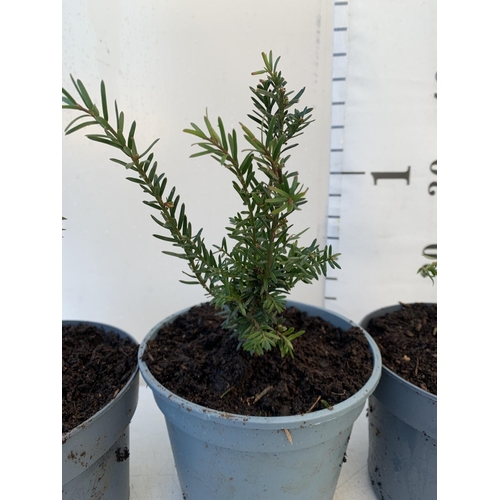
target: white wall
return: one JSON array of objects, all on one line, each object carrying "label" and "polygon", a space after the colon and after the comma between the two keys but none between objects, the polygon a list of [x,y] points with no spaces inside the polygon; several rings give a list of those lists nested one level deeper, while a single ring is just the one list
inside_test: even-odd
[{"label": "white wall", "polygon": [[[342,140],[333,146],[331,188],[332,193],[341,193],[330,213],[339,217],[330,221],[329,235],[338,236],[336,251],[340,252],[342,270],[335,274],[336,280],[327,280],[326,297],[336,297],[325,304],[357,322],[375,309],[403,302],[436,302],[438,285],[416,274],[420,266],[432,262],[421,256],[427,245],[437,244],[437,184],[436,166],[431,164],[437,160],[437,65],[437,22],[436,1],[354,0],[336,10],[335,21],[348,28],[348,44],[343,50],[334,40],[334,53],[346,52],[348,57],[334,57],[333,71],[336,75],[338,63],[346,82],[333,83],[333,94],[340,85],[344,85],[343,93],[338,92],[334,101],[345,101],[343,121],[333,112],[333,123],[342,123]],[[374,173],[396,175],[408,171],[407,179],[398,178],[374,180]]]},{"label": "white wall", "polygon": [[[239,121],[252,124],[246,115],[251,109],[249,86],[257,82],[249,73],[262,67],[260,52],[271,50],[282,57],[281,68],[292,89],[308,88],[300,104],[314,106],[315,121],[304,133],[289,166],[298,169],[303,183],[309,187],[308,203],[294,219],[297,229],[310,227],[303,242],[325,237],[329,162],[333,2],[320,0],[262,1],[219,0],[208,2],[107,0],[64,0],[62,22],[63,40],[62,81],[65,88],[71,90],[69,74],[82,80],[97,101],[100,80],[105,79],[109,99],[117,99],[129,126],[133,119],[138,123],[137,142],[144,147],[158,137],[162,138],[155,149],[160,171],[167,173],[170,186],[177,186],[194,227],[202,227],[208,243],[219,243],[229,216],[241,208],[227,174],[210,159],[189,159],[193,138],[181,132],[190,122],[201,123],[206,107],[212,117],[222,116],[227,127],[236,127]],[[67,217],[63,242],[63,319],[86,319],[107,323],[124,329],[140,341],[152,326],[168,315],[206,299],[201,288],[180,284],[184,263],[161,253],[168,246],[150,235],[162,230],[151,219],[141,189],[127,181],[125,169],[107,160],[116,154],[108,147],[88,141],[82,132],[63,138],[62,179],[63,216]],[[323,305],[323,285],[321,281],[312,285],[298,287],[291,296],[295,299],[317,305]],[[76,115],[66,110],[63,114],[63,127]]]}]

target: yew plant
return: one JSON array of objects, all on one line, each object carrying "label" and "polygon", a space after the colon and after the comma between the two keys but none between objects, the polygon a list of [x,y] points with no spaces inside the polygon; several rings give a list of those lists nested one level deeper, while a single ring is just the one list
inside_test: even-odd
[{"label": "yew plant", "polygon": [[233,187],[240,197],[243,209],[228,220],[227,235],[219,244],[208,248],[200,230],[194,230],[186,214],[186,209],[174,187],[168,190],[166,173],[159,174],[152,150],[158,138],[142,151],[135,142],[136,121],[126,132],[124,113],[114,104],[115,125],[111,124],[105,85],[101,81],[99,105],[95,103],[80,80],[71,79],[79,98],[75,98],[63,88],[63,108],[80,113],[65,129],[66,136],[89,126],[101,127],[99,133],[87,134],[88,139],[115,148],[123,157],[110,160],[124,167],[131,175],[126,179],[139,185],[149,198],[144,203],[156,211],[153,220],[167,232],[153,236],[171,244],[176,251],[166,250],[162,252],[186,261],[189,271],[183,283],[201,285],[215,306],[225,315],[224,326],[237,337],[241,348],[257,356],[274,347],[279,348],[282,356],[293,355],[293,340],[304,333],[284,326],[281,315],[286,306],[287,295],[298,282],[310,283],[327,273],[327,267],[340,268],[330,245],[321,249],[315,239],[307,246],[299,246],[299,234],[293,233],[289,217],[306,202],[306,189],[299,181],[297,172],[287,170],[291,150],[297,146],[296,139],[312,121],[312,108],[295,108],[305,89],[295,92],[286,90],[287,83],[278,67],[279,57],[274,60],[272,52],[262,54],[264,68],[252,75],[263,75],[255,88],[251,88],[253,111],[247,117],[258,125],[255,133],[247,126],[240,124],[247,149],[239,151],[236,130],[226,131],[221,117],[213,124],[206,113],[201,127],[193,123],[183,131],[196,137],[197,152],[190,157],[209,156],[234,175]]}]

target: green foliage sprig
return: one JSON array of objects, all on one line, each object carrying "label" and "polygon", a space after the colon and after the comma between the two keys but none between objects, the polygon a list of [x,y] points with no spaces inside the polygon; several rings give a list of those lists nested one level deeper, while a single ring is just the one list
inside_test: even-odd
[{"label": "green foliage sprig", "polygon": [[431,280],[434,285],[434,278],[437,277],[437,261],[434,261],[434,262],[424,265],[418,269],[417,274],[419,274],[423,277],[427,277],[431,279]]},{"label": "green foliage sprig", "polygon": [[283,326],[280,316],[286,306],[286,297],[298,282],[310,283],[327,273],[327,267],[340,268],[330,245],[321,249],[315,239],[309,246],[299,246],[299,234],[292,233],[288,217],[304,204],[307,190],[298,182],[298,173],[285,170],[290,157],[289,151],[298,145],[294,141],[312,121],[312,108],[294,109],[305,89],[296,93],[285,90],[287,83],[278,69],[279,56],[274,62],[272,52],[262,53],[265,68],[252,74],[266,76],[252,89],[253,112],[247,116],[259,125],[257,135],[241,123],[244,139],[250,147],[239,154],[236,130],[227,132],[220,117],[214,125],[206,114],[204,118],[205,131],[194,123],[184,131],[200,140],[194,144],[200,149],[190,157],[208,155],[234,175],[233,187],[241,199],[244,209],[228,220],[227,235],[220,244],[208,250],[201,231],[194,231],[174,186],[167,195],[167,179],[164,173],[159,174],[152,150],[158,139],[140,153],[135,141],[136,121],[125,133],[125,117],[114,102],[116,126],[110,125],[105,83],[101,82],[100,109],[90,97],[82,81],[71,78],[80,99],[80,103],[63,88],[63,108],[81,112],[64,130],[67,135],[91,125],[101,126],[102,133],[86,135],[89,139],[117,149],[126,156],[126,160],[110,158],[134,174],[128,180],[139,185],[150,199],[143,202],[158,212],[158,216],[152,215],[153,221],[168,231],[168,235],[153,235],[177,247],[180,252],[162,252],[186,260],[190,271],[183,283],[201,285],[212,299],[212,304],[225,312],[225,326],[234,332],[244,350],[259,355],[277,345],[282,355],[293,354],[293,340],[305,332]]}]

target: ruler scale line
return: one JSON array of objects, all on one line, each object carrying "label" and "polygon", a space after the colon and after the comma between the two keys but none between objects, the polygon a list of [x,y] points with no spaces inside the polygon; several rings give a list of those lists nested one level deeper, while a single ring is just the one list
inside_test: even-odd
[{"label": "ruler scale line", "polygon": [[[334,6],[333,46],[332,51],[333,61],[332,76],[331,129],[332,133],[330,155],[330,178],[334,183],[330,182],[327,220],[329,225],[327,229],[327,241],[337,252],[339,241],[338,231],[340,220],[340,212],[341,188],[339,184],[343,174],[350,175],[357,175],[352,172],[343,172],[344,134],[344,116],[347,76],[348,36],[348,1],[335,1]],[[338,293],[336,288],[338,281],[338,277],[326,276],[324,295],[324,301],[337,301],[336,293]]]}]

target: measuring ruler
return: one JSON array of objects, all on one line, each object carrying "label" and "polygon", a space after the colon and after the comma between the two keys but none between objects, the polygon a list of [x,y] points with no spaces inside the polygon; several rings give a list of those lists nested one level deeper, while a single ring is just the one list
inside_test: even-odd
[{"label": "measuring ruler", "polygon": [[[334,2],[333,53],[331,127],[330,172],[329,181],[328,225],[327,234],[327,243],[333,247],[334,253],[339,253],[339,235],[341,188],[341,177],[343,162],[343,156],[345,111],[347,68],[348,34],[349,6],[347,1]],[[335,288],[332,283],[337,280],[338,273],[329,268],[326,278],[325,291],[326,305],[337,300]]]},{"label": "measuring ruler", "polygon": [[341,270],[329,270],[325,283],[325,307],[345,314],[356,321],[376,308],[402,301],[436,301],[436,287],[416,274],[419,267],[429,262],[422,254],[437,258],[436,219],[437,180],[436,109],[436,4],[409,0],[401,4],[390,0],[382,0],[376,3],[366,0],[358,0],[351,4],[347,1],[334,1],[333,51],[330,166],[327,241],[340,256]]}]

